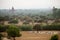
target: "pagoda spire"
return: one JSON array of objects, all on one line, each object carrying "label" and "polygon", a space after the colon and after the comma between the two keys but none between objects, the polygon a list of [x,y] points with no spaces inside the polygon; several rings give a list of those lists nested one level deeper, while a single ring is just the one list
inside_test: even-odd
[{"label": "pagoda spire", "polygon": [[12,11],[14,11],[14,7],[12,5]]}]

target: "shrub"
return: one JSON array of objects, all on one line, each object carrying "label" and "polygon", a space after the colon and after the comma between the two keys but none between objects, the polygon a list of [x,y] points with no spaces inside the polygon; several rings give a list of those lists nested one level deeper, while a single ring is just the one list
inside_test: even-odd
[{"label": "shrub", "polygon": [[43,30],[60,30],[60,25],[45,25],[47,26],[43,26]]},{"label": "shrub", "polygon": [[50,40],[58,40],[58,35],[53,35]]},{"label": "shrub", "polygon": [[7,28],[7,27],[4,26],[6,25],[0,25],[0,32],[5,32]]},{"label": "shrub", "polygon": [[3,35],[1,33],[0,36],[0,40],[2,40]]},{"label": "shrub", "polygon": [[22,25],[24,26],[20,26],[20,29],[23,31],[32,31],[33,27],[32,29],[32,26]]},{"label": "shrub", "polygon": [[14,23],[14,24],[18,23],[18,20],[14,20],[16,19],[9,21],[9,23]]},{"label": "shrub", "polygon": [[39,25],[41,24],[36,24],[33,28],[33,29],[38,31],[41,30],[42,26]]}]

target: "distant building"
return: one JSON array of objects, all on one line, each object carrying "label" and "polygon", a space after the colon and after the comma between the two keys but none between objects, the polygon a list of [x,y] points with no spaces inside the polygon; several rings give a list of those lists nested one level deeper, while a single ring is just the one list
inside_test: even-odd
[{"label": "distant building", "polygon": [[14,8],[13,6],[11,10],[12,12],[13,14],[14,12]]},{"label": "distant building", "polygon": [[9,9],[10,16],[11,14],[12,16],[15,12],[15,10],[13,6],[10,11]]}]

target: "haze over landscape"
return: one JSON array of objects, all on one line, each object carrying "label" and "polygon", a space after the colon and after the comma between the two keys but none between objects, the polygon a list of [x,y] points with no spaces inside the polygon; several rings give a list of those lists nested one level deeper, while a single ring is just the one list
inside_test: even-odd
[{"label": "haze over landscape", "polygon": [[34,9],[47,8],[52,8],[54,5],[56,8],[60,8],[60,0],[0,0],[0,9],[11,9],[12,5],[15,9]]},{"label": "haze over landscape", "polygon": [[0,40],[60,40],[60,0],[0,0]]}]

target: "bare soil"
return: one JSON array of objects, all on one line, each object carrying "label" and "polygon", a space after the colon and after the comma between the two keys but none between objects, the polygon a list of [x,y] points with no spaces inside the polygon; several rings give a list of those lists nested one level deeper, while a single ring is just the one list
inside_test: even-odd
[{"label": "bare soil", "polygon": [[23,31],[21,32],[22,36],[20,37],[16,37],[16,40],[50,40],[51,36],[55,34],[58,34],[60,32],[58,31],[40,31],[38,34],[35,30],[35,32],[29,31]]}]

